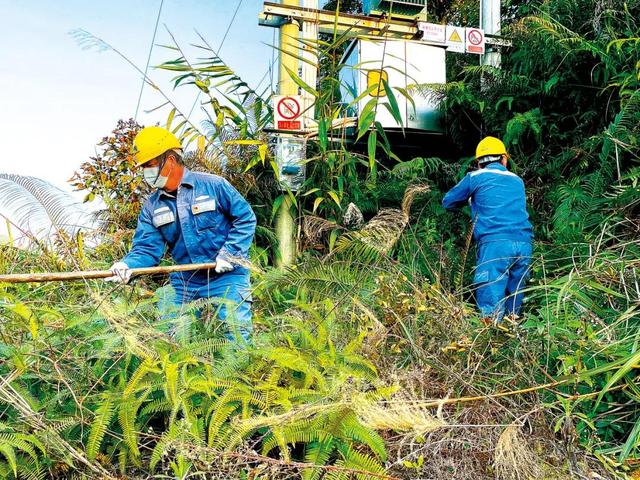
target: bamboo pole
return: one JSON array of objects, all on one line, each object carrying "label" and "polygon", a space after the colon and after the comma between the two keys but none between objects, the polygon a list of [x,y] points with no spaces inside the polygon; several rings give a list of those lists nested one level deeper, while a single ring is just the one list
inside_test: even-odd
[{"label": "bamboo pole", "polygon": [[[113,276],[112,272],[108,270],[96,270],[92,271],[60,272],[33,273],[0,275],[0,283],[19,283],[65,281],[96,279],[100,279]],[[200,263],[198,264],[189,264],[166,266],[161,266],[131,269],[132,277],[136,276],[198,270],[210,270],[215,268],[216,263]]]}]

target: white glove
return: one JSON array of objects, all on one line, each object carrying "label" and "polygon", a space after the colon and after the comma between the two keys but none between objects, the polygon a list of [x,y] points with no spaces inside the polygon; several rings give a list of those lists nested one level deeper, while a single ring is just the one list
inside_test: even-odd
[{"label": "white glove", "polygon": [[104,281],[109,282],[118,282],[124,284],[128,283],[131,277],[131,270],[127,264],[123,262],[117,262],[109,269],[113,274],[113,276],[105,278]]},{"label": "white glove", "polygon": [[215,272],[219,274],[225,273],[234,270],[234,266],[231,263],[219,257],[217,258],[215,264],[216,262]]}]

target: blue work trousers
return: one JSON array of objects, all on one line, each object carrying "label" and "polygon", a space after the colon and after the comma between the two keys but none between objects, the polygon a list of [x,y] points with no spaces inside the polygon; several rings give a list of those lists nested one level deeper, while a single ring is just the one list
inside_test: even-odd
[{"label": "blue work trousers", "polygon": [[524,295],[522,292],[528,279],[532,253],[532,246],[531,242],[511,241],[504,241],[496,241],[482,242],[478,247],[478,254],[476,271],[474,277],[474,286],[476,290],[476,299],[478,308],[484,318],[491,318],[499,323],[504,315],[519,314],[521,309]]},{"label": "blue work trousers", "polygon": [[225,336],[232,341],[237,341],[241,338],[248,343],[252,330],[251,295],[249,273],[230,272],[220,275],[216,275],[208,281],[196,280],[192,281],[172,282],[172,288],[164,289],[158,294],[159,298],[158,307],[161,313],[161,320],[171,335],[180,339],[189,337],[191,330],[191,319],[201,319],[201,309],[188,304],[201,299],[210,299],[215,306],[218,319],[226,324],[227,330]]}]

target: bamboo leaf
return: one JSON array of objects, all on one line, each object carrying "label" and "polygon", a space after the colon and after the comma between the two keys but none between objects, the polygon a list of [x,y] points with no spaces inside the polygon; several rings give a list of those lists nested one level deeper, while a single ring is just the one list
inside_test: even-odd
[{"label": "bamboo leaf", "polygon": [[357,139],[359,139],[369,130],[373,123],[375,119],[375,110],[378,100],[375,98],[369,100],[365,106],[360,113],[358,121],[358,132]]},{"label": "bamboo leaf", "polygon": [[273,221],[278,211],[281,207],[284,201],[285,197],[282,193],[274,201],[272,207],[272,213],[271,217]]},{"label": "bamboo leaf", "polygon": [[319,95],[317,91],[306,83],[295,73],[285,65],[284,67],[289,75],[294,81],[298,86],[310,94],[317,98]]},{"label": "bamboo leaf", "polygon": [[324,197],[317,197],[314,201],[313,205],[313,209],[312,210],[314,214],[325,199]]},{"label": "bamboo leaf", "polygon": [[177,110],[174,106],[174,108],[172,108],[167,119],[166,124],[166,128],[167,130],[171,130],[171,124],[173,120]]},{"label": "bamboo leaf", "polygon": [[326,193],[331,197],[338,207],[340,207],[341,203],[340,199],[338,195],[335,191],[331,190]]},{"label": "bamboo leaf", "polygon": [[387,93],[388,103],[385,102],[385,105],[389,105],[390,109],[389,110],[396,121],[398,125],[402,125],[402,117],[397,100],[393,91],[386,80],[383,77],[382,80],[383,84]]},{"label": "bamboo leaf", "polygon": [[371,172],[371,176],[375,181],[376,175],[376,158],[377,136],[377,130],[372,130],[369,135],[368,140],[368,148],[369,168]]},{"label": "bamboo leaf", "polygon": [[627,361],[623,364],[621,368],[616,371],[607,382],[601,391],[597,398],[596,407],[598,406],[604,396],[614,384],[615,384],[640,363],[640,351],[639,351],[629,357]]}]

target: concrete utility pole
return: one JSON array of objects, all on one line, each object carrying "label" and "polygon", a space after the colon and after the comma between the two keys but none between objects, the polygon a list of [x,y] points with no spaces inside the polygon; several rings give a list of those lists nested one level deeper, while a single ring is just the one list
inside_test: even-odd
[{"label": "concrete utility pole", "polygon": [[[501,0],[481,0],[480,13],[480,19],[481,27],[484,31],[486,35],[500,35],[501,25]],[[481,58],[481,65],[489,65],[497,68],[500,67],[501,61],[501,54],[497,48],[489,46],[485,54]]]},{"label": "concrete utility pole", "polygon": [[[299,44],[298,46],[299,25],[295,20],[287,19],[280,29],[279,44],[280,48],[279,59],[279,73],[278,94],[283,95],[298,95],[298,87],[287,71],[288,70],[298,75],[299,62],[298,58]],[[286,192],[285,196],[276,217],[276,233],[279,243],[279,258],[275,259],[278,266],[286,266],[294,263],[296,256],[296,223],[293,212],[293,202]],[[299,0],[282,0],[282,6],[299,7]]]},{"label": "concrete utility pole", "polygon": [[[318,65],[317,50],[310,46],[306,43],[317,44],[319,30],[317,21],[304,21],[302,28],[302,38],[307,41],[302,46],[302,58],[305,60],[302,64],[302,79],[305,83],[313,88],[316,88],[318,73]],[[303,97],[304,113],[303,117],[306,128],[308,128],[315,123],[314,107],[315,97],[306,91],[301,92]],[[313,11],[318,11],[318,0],[304,0],[304,8]]]}]

